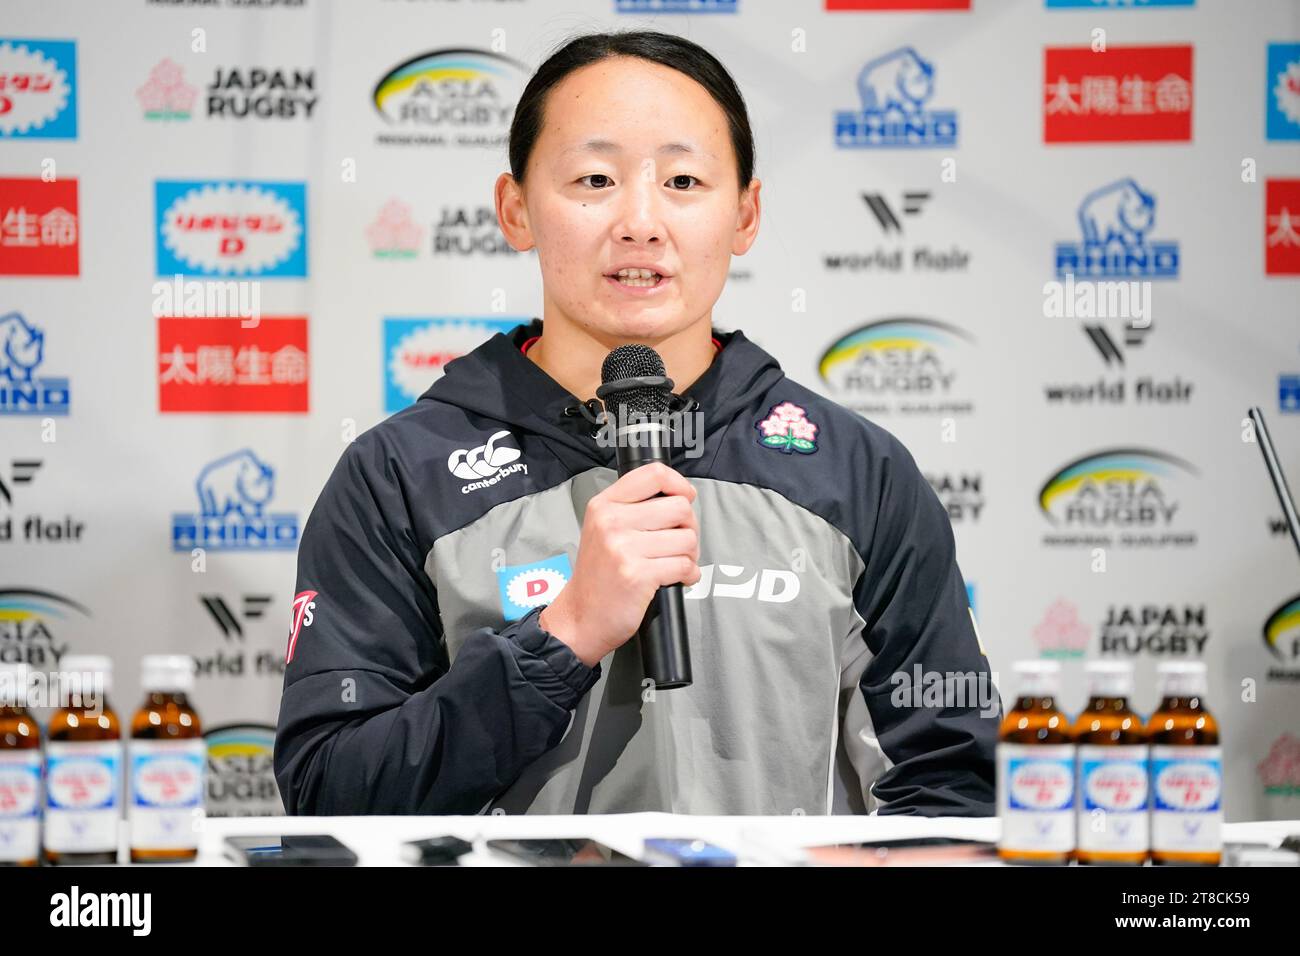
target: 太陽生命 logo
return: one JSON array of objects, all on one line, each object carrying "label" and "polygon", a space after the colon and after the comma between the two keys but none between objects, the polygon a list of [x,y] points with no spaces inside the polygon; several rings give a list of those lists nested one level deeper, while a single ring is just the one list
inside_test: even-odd
[{"label": "\u592a\u967d\u751f\u547d logo", "polygon": [[80,227],[78,208],[78,179],[69,177],[46,182],[38,178],[0,178],[0,275],[19,275],[74,276],[79,274],[79,249]]},{"label": "\u592a\u967d\u751f\u547d logo", "polygon": [[1266,179],[1265,202],[1265,275],[1300,275],[1300,179],[1271,179]]},{"label": "\u592a\u967d\u751f\u547d logo", "polygon": [[1191,140],[1193,97],[1192,48],[1189,44],[1164,46],[1111,46],[1101,52],[1089,47],[1046,48],[1044,58],[1044,86],[1043,95],[1044,141],[1048,143],[1099,142],[1166,142]]}]

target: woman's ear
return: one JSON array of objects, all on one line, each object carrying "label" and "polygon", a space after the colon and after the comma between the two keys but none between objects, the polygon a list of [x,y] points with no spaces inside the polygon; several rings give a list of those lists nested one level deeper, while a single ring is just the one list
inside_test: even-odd
[{"label": "woman's ear", "polygon": [[523,189],[515,180],[511,172],[501,173],[496,182],[494,190],[495,204],[499,226],[510,246],[518,252],[524,252],[533,248],[535,244],[528,222],[527,211]]},{"label": "woman's ear", "polygon": [[748,251],[756,239],[761,217],[760,193],[762,184],[760,179],[755,178],[741,195],[737,219],[737,227],[733,240],[732,255],[743,255]]}]

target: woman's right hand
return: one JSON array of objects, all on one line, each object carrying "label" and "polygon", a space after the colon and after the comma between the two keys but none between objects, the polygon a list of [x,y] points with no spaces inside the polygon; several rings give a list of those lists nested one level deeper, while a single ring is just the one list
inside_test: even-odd
[{"label": "woman's right hand", "polygon": [[678,583],[688,586],[700,581],[698,520],[691,505],[698,493],[683,475],[663,463],[652,463],[635,468],[591,499],[585,512],[575,567],[571,579],[539,616],[539,625],[571,648],[589,668],[632,637],[639,627],[658,587]]}]

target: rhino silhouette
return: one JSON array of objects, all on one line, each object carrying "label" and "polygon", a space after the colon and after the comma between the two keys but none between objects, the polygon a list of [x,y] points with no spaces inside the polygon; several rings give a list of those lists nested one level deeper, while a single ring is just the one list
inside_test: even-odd
[{"label": "rhino silhouette", "polygon": [[245,519],[260,516],[264,505],[273,495],[274,471],[250,450],[243,449],[212,462],[201,470],[196,483],[203,516],[220,518],[234,511]]},{"label": "rhino silhouette", "polygon": [[932,95],[934,71],[933,65],[923,60],[912,47],[903,47],[865,64],[858,76],[857,82],[863,112],[884,112],[892,109],[905,114],[914,114],[920,111],[924,102]]},{"label": "rhino silhouette", "polygon": [[1152,195],[1142,190],[1131,177],[1107,185],[1087,195],[1081,204],[1078,216],[1085,244],[1104,246],[1116,240],[1129,248],[1141,246],[1147,233],[1154,224],[1155,199]]},{"label": "rhino silhouette", "polygon": [[26,322],[20,313],[12,312],[0,318],[0,376],[6,377],[12,382],[30,382],[34,369],[42,362],[44,334]]}]

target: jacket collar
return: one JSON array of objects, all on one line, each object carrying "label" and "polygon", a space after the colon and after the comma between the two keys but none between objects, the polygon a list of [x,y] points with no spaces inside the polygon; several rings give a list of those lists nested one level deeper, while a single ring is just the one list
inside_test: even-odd
[{"label": "jacket collar", "polygon": [[[542,335],[543,321],[538,317],[505,333],[498,333],[471,352],[446,364],[445,373],[420,398],[444,402],[545,437],[571,454],[560,455],[576,468],[574,457],[613,468],[616,450],[598,445],[589,422],[578,410],[583,403],[522,353],[521,346],[530,338]],[[738,331],[724,332],[715,329],[712,334],[723,345],[708,368],[682,395],[696,400],[703,415],[705,444],[784,375],[777,360]]]}]

